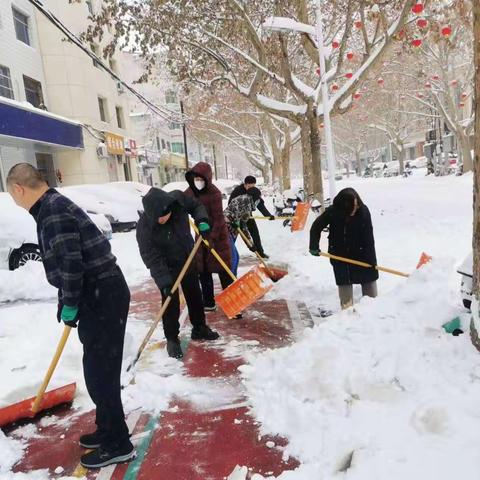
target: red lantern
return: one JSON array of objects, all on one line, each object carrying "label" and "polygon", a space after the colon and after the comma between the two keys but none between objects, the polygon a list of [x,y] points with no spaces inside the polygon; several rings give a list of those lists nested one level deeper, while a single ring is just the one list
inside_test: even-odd
[{"label": "red lantern", "polygon": [[424,9],[424,7],[422,3],[416,3],[412,8],[412,12],[418,15],[422,13]]},{"label": "red lantern", "polygon": [[450,26],[446,26],[441,29],[441,33],[444,37],[448,37],[450,36],[452,32],[452,28]]},{"label": "red lantern", "polygon": [[460,102],[459,105],[462,109],[465,105],[465,103],[464,102]]},{"label": "red lantern", "polygon": [[351,79],[353,77],[353,73],[351,72],[347,72],[346,74],[345,72],[345,76],[347,79]]},{"label": "red lantern", "polygon": [[361,21],[355,21],[354,24],[355,28],[360,29],[362,28],[363,24]]},{"label": "red lantern", "polygon": [[402,94],[401,96],[400,94],[400,99],[403,100],[407,97],[406,96]]},{"label": "red lantern", "polygon": [[361,93],[357,91],[357,92],[354,93],[353,96],[354,99],[360,99],[361,97]]},{"label": "red lantern", "polygon": [[331,90],[333,91],[337,91],[339,88],[338,84],[334,83],[331,86]]},{"label": "red lantern", "polygon": [[404,37],[405,33],[406,32],[402,29],[397,33],[397,37],[400,39]]},{"label": "red lantern", "polygon": [[425,96],[421,93],[417,93],[417,98],[421,98],[420,99],[424,97]]},{"label": "red lantern", "polygon": [[427,82],[425,84],[425,88],[430,89],[432,87],[431,83]]},{"label": "red lantern", "polygon": [[432,80],[436,81],[440,80],[440,77],[437,75],[433,75],[432,78]]},{"label": "red lantern", "polygon": [[319,127],[322,128],[324,128],[324,123],[320,123]]},{"label": "red lantern", "polygon": [[413,46],[417,48],[421,46],[422,44],[422,40],[418,38],[416,38],[411,42],[412,46]]},{"label": "red lantern", "polygon": [[317,75],[320,75],[321,72],[320,67],[317,67],[316,72]]},{"label": "red lantern", "polygon": [[428,21],[426,19],[422,18],[421,18],[417,20],[417,26],[422,29],[427,27],[428,25]]},{"label": "red lantern", "polygon": [[451,86],[456,86],[458,84],[458,80],[455,79],[450,82]]},{"label": "red lantern", "polygon": [[384,80],[383,78],[379,78],[378,77],[377,82],[379,85],[383,85],[384,84]]},{"label": "red lantern", "polygon": [[348,52],[347,52],[346,56],[348,60],[353,60],[354,56],[354,53],[350,51]]},{"label": "red lantern", "polygon": [[461,95],[462,100],[463,99],[466,99],[468,96],[469,95],[465,92],[464,91]]},{"label": "red lantern", "polygon": [[337,41],[333,41],[331,46],[332,46],[333,49],[338,49],[340,45],[341,44]]}]

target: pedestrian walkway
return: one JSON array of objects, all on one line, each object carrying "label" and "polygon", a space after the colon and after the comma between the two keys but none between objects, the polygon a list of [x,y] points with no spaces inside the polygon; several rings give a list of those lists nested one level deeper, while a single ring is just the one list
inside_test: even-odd
[{"label": "pedestrian walkway", "polygon": [[[127,420],[137,449],[137,459],[131,463],[88,472],[77,464],[83,451],[78,444],[80,434],[94,429],[93,412],[79,413],[67,408],[55,411],[53,417],[37,420],[38,434],[30,440],[23,460],[15,467],[15,471],[24,472],[39,469],[49,469],[51,479],[65,475],[98,480],[221,480],[226,478],[237,465],[248,465],[256,473],[276,476],[285,471],[298,467],[296,459],[287,458],[283,453],[285,439],[260,437],[258,426],[250,413],[244,395],[238,367],[245,362],[242,356],[228,355],[223,347],[228,347],[229,338],[252,345],[256,343],[261,348],[276,348],[287,345],[294,340],[295,328],[291,318],[297,322],[304,321],[305,311],[283,301],[278,300],[270,302],[258,302],[239,320],[229,320],[220,312],[208,313],[208,323],[222,334],[222,342],[208,343],[183,342],[186,349],[184,361],[187,376],[198,378],[211,378],[227,384],[238,393],[234,402],[201,411],[186,398],[172,398],[168,410],[157,415],[136,411],[130,413]],[[152,317],[159,308],[158,292],[150,282],[143,288],[133,292],[132,311],[144,318]]]}]

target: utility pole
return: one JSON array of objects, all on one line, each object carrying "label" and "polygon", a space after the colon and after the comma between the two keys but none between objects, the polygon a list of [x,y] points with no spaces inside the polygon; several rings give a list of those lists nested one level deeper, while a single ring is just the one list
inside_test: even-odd
[{"label": "utility pole", "polygon": [[218,180],[217,167],[216,155],[215,144],[212,144],[212,149],[214,165],[214,170],[215,180]]},{"label": "utility pole", "polygon": [[230,178],[229,177],[228,172],[228,161],[227,156],[228,155],[224,154],[225,167],[225,171],[226,179]]},{"label": "utility pole", "polygon": [[[327,160],[329,176],[329,195],[332,202],[335,195],[336,195],[335,172],[335,161],[333,143],[333,139],[331,130],[330,109],[330,105],[326,74],[326,64],[325,59],[323,27],[321,6],[322,0],[317,0],[317,21],[316,26],[321,80],[322,98],[325,139],[327,150]],[[319,175],[322,175],[321,170]]]}]

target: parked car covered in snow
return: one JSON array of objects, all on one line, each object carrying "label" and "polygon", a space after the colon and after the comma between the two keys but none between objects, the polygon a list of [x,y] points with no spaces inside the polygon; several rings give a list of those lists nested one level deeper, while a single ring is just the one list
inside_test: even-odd
[{"label": "parked car covered in snow", "polygon": [[[23,265],[29,261],[41,261],[40,252],[37,242],[36,223],[29,213],[16,205],[7,193],[0,193],[0,269],[6,269],[13,270]],[[112,229],[110,223],[104,215],[87,213],[103,234],[110,240],[112,236]]]},{"label": "parked car covered in snow", "polygon": [[425,168],[427,167],[428,161],[427,157],[425,156],[421,156],[409,161],[410,168],[414,169]]},{"label": "parked car covered in snow", "polygon": [[465,308],[470,310],[472,301],[473,279],[473,253],[470,253],[465,259],[458,269],[457,271],[461,276],[461,292],[462,302]]}]

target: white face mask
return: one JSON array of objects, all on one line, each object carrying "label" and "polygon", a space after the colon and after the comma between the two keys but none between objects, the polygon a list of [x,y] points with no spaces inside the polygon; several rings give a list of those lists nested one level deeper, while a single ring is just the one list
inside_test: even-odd
[{"label": "white face mask", "polygon": [[194,183],[195,187],[199,190],[203,190],[205,187],[205,181],[201,180],[194,180]]}]

